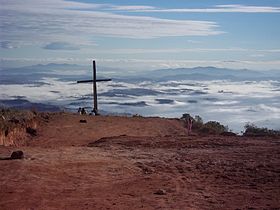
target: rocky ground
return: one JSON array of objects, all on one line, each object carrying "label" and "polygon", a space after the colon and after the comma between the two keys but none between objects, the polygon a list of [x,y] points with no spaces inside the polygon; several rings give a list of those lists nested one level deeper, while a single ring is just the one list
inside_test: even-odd
[{"label": "rocky ground", "polygon": [[120,117],[84,116],[72,114],[52,114],[37,126],[36,135],[30,136],[24,146],[0,146],[0,158],[9,157],[13,150],[22,150],[25,156],[22,160],[0,160],[0,209],[112,209],[262,209],[280,209],[280,139],[264,137],[254,138],[236,136],[231,137],[217,136],[200,136],[199,134],[187,135],[185,129],[178,119],[145,118],[137,117],[132,118]]}]

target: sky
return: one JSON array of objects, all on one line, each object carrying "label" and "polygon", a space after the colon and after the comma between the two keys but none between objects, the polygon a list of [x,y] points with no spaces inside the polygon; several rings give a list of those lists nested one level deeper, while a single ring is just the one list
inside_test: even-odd
[{"label": "sky", "polygon": [[194,0],[136,0],[132,1],[126,0],[119,1],[113,0],[83,0],[79,1],[51,0],[0,0],[0,26],[1,68],[52,63],[63,63],[87,65],[91,63],[92,58],[96,60],[99,65],[121,69],[125,71],[140,71],[167,68],[176,68],[202,66],[212,66],[238,69],[269,70],[273,69],[280,70],[280,0],[204,0],[200,1]]}]

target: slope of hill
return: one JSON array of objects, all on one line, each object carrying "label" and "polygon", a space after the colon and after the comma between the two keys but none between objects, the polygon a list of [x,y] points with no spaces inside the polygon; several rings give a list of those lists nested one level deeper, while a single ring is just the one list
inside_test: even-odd
[{"label": "slope of hill", "polygon": [[[184,125],[179,120],[161,118],[85,116],[63,113],[47,115],[39,121],[37,129],[33,136],[29,136],[23,146],[0,147],[0,157],[5,160],[0,160],[0,205],[2,210],[15,209],[126,209],[271,209],[277,209],[280,205],[278,197],[280,188],[279,165],[279,139],[263,137],[259,138],[219,136],[206,135],[202,136],[198,133],[187,135]],[[25,157],[21,160],[6,160],[13,150],[23,150]]]}]

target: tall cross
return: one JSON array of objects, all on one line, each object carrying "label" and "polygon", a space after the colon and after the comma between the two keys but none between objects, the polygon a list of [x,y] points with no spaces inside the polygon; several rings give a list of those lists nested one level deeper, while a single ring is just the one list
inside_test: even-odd
[{"label": "tall cross", "polygon": [[77,81],[77,83],[88,83],[92,82],[93,84],[93,112],[96,114],[94,115],[98,115],[98,111],[97,94],[97,87],[96,83],[98,82],[102,82],[111,81],[111,79],[96,79],[96,64],[94,59],[93,62],[93,80],[85,80]]}]

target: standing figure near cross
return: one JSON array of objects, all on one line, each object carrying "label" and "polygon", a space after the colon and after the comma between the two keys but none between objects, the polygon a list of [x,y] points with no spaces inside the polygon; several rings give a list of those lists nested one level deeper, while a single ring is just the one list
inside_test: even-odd
[{"label": "standing figure near cross", "polygon": [[92,82],[93,84],[93,111],[95,115],[99,115],[98,111],[97,94],[97,87],[96,83],[98,82],[102,82],[111,81],[111,79],[98,79],[97,81],[96,76],[96,64],[94,59],[93,61],[93,80],[85,80],[77,81],[77,83],[88,83]]}]

